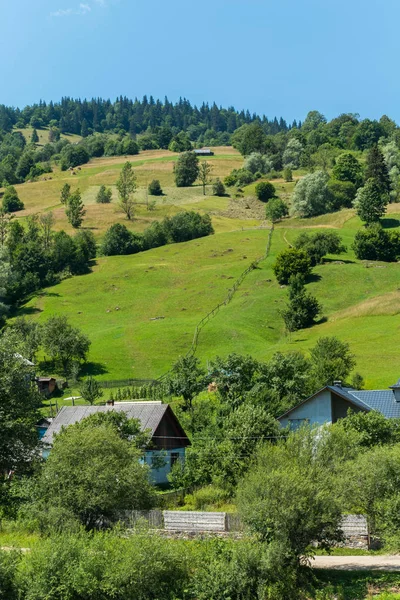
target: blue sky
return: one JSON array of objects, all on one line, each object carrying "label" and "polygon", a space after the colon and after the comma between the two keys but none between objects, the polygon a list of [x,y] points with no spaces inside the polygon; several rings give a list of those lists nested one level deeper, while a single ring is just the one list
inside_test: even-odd
[{"label": "blue sky", "polygon": [[386,113],[400,123],[398,61],[400,46],[398,31],[400,4],[398,0],[192,0],[7,0],[0,0],[0,78],[1,86],[0,103],[21,106],[40,100],[59,100],[62,96],[114,98],[121,94],[130,97],[149,95],[174,101],[183,95],[196,104],[206,101],[279,117],[303,119],[309,110],[321,110],[329,119],[343,112],[358,112],[363,117],[377,118]]}]

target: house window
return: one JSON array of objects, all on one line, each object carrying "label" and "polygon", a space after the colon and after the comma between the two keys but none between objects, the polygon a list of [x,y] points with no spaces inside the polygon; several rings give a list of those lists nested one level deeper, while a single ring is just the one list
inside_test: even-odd
[{"label": "house window", "polygon": [[179,460],[180,456],[179,452],[171,452],[170,459],[170,467],[172,468],[177,461]]},{"label": "house window", "polygon": [[306,424],[309,424],[309,419],[307,418],[302,418],[300,419],[289,419],[289,425],[291,430],[296,430],[300,428],[302,426]]}]

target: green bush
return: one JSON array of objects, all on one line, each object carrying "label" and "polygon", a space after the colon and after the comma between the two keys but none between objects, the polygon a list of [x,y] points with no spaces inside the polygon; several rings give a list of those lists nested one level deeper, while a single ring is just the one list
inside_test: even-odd
[{"label": "green bush", "polygon": [[288,215],[288,208],[285,202],[279,198],[271,198],[266,206],[266,217],[274,223],[274,222],[278,221],[284,217]]},{"label": "green bush", "polygon": [[163,192],[159,180],[153,179],[148,186],[148,193],[151,195],[155,196],[159,196],[163,195]]},{"label": "green bush", "polygon": [[283,177],[286,182],[290,182],[293,181],[293,177],[292,170],[290,167],[285,167],[283,171]]},{"label": "green bush", "polygon": [[8,186],[5,190],[2,203],[2,207],[5,212],[13,212],[25,209],[24,208],[24,203],[20,200],[17,192],[14,186]]},{"label": "green bush", "polygon": [[112,192],[111,188],[106,188],[106,186],[105,185],[101,185],[101,186],[98,193],[96,197],[96,202],[99,203],[110,203],[112,199]]},{"label": "green bush", "polygon": [[225,503],[229,499],[229,495],[226,490],[214,485],[208,485],[208,486],[201,488],[190,494],[185,496],[185,504],[191,506],[195,510],[206,510],[210,506],[219,506]]},{"label": "green bush", "polygon": [[292,275],[302,274],[305,278],[311,273],[311,261],[306,251],[301,249],[289,248],[280,252],[277,256],[273,269],[275,276],[280,284],[287,284]]},{"label": "green bush", "polygon": [[255,186],[255,190],[257,198],[261,201],[264,202],[268,202],[269,200],[275,196],[275,192],[276,192],[274,185],[269,182],[260,182]]},{"label": "green bush", "polygon": [[219,178],[214,182],[213,187],[213,194],[214,196],[218,196],[220,197],[225,196],[225,187],[221,180]]},{"label": "green bush", "polygon": [[357,231],[352,247],[357,258],[361,260],[378,260],[390,262],[394,262],[400,254],[400,241],[398,232],[386,232],[379,223],[371,223],[367,228]]},{"label": "green bush", "polygon": [[106,256],[119,255],[126,255],[136,253],[142,251],[142,242],[140,236],[129,231],[124,224],[116,223],[107,230],[101,246],[101,253]]}]

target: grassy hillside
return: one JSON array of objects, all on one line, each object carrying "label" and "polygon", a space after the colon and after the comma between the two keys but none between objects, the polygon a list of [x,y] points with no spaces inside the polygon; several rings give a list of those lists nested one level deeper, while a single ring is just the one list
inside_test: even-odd
[{"label": "grassy hillside", "polygon": [[[218,198],[203,194],[200,186],[178,189],[173,184],[173,164],[178,156],[167,151],[149,151],[129,158],[133,163],[138,178],[137,213],[134,222],[125,221],[118,208],[115,188],[112,205],[96,205],[95,197],[100,184],[114,185],[126,157],[94,159],[74,176],[56,170],[52,180],[21,185],[18,190],[27,207],[19,217],[52,209],[56,218],[56,228],[71,231],[58,198],[61,186],[66,181],[81,189],[87,212],[84,227],[90,227],[99,241],[109,225],[119,221],[136,231],[142,231],[150,222],[184,209],[211,213],[216,234],[211,237],[153,250],[133,256],[98,258],[91,274],[66,280],[30,301],[20,312],[42,320],[53,314],[65,314],[91,338],[92,346],[88,370],[103,379],[157,377],[167,370],[176,358],[189,349],[197,322],[226,296],[235,278],[257,257],[264,253],[269,230],[254,229],[263,223],[264,205],[254,199],[254,184],[245,188],[245,199]],[[357,358],[357,368],[364,376],[369,387],[390,385],[400,376],[400,351],[397,340],[400,318],[400,264],[359,262],[355,259],[351,246],[355,233],[362,225],[351,209],[307,220],[290,218],[275,226],[270,256],[246,278],[231,303],[220,311],[201,331],[197,353],[202,361],[234,351],[266,359],[279,350],[308,350],[321,335],[335,335],[349,342]],[[347,254],[331,258],[315,270],[308,288],[323,305],[323,320],[312,328],[287,336],[279,313],[288,291],[278,285],[272,273],[272,266],[277,253],[293,241],[301,230],[313,231],[320,228],[334,229],[339,232],[348,248]],[[216,148],[212,158],[213,176],[223,177],[232,169],[242,166],[242,158],[232,148]],[[155,211],[146,210],[146,184],[154,178],[159,179],[166,194],[157,201]],[[400,213],[400,205],[390,205],[384,226],[397,227]],[[289,200],[295,183],[274,182],[279,196]]]},{"label": "grassy hillside", "polygon": [[[45,127],[41,129],[36,129],[39,137],[39,141],[36,146],[43,146],[49,142],[49,127]],[[33,131],[33,127],[27,128],[16,128],[15,131],[21,132],[24,136],[27,142],[30,143]],[[72,143],[76,143],[82,139],[81,136],[73,134],[61,134],[61,138],[65,138]]]}]

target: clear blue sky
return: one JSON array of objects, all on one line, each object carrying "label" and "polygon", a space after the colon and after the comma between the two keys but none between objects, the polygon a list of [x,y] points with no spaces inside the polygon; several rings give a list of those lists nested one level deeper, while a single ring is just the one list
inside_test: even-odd
[{"label": "clear blue sky", "polygon": [[121,94],[130,97],[151,95],[176,101],[181,95],[198,104],[205,101],[280,117],[303,119],[309,110],[321,110],[329,119],[343,112],[358,112],[363,117],[378,118],[385,113],[400,122],[400,80],[398,76],[400,0],[63,0],[0,0],[0,78],[1,86],[0,103],[21,107],[41,99],[58,101],[62,96],[114,98]]}]

